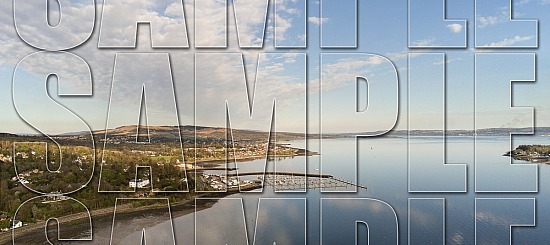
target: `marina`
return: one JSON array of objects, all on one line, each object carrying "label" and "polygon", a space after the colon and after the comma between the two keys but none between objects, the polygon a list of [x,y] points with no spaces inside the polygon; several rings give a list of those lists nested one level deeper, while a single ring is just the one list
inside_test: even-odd
[{"label": "marina", "polygon": [[[297,191],[309,189],[346,189],[355,187],[357,188],[366,190],[367,186],[362,185],[343,179],[337,178],[328,174],[318,174],[289,172],[267,172],[255,172],[233,173],[229,173],[225,176],[217,174],[203,174],[203,176],[213,189],[218,190],[225,190],[227,185],[228,189],[256,185],[260,188],[263,181],[264,186],[267,186],[271,187],[278,191]],[[239,180],[239,176],[252,176],[254,175],[258,176],[256,180]]]},{"label": "marina", "polygon": [[[309,189],[323,189],[350,188],[355,187],[366,190],[368,187],[361,185],[345,180],[332,177],[334,176],[324,177],[320,177],[304,175],[282,175],[266,174],[265,178],[263,178],[264,184],[268,186],[273,188],[278,191],[286,191],[297,190],[297,191]],[[257,178],[262,179],[262,175]]]}]

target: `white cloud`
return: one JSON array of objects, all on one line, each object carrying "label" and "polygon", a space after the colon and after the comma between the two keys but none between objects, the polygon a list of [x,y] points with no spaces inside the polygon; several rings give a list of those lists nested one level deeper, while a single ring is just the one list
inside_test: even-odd
[{"label": "white cloud", "polygon": [[[194,52],[207,52],[212,50],[197,50],[193,48],[195,28],[203,29],[219,20],[212,18],[195,23],[195,0],[184,0],[185,19],[191,48],[183,49],[158,50],[150,47],[150,34],[146,25],[140,25],[135,49],[120,49],[98,48],[101,14],[103,1],[97,1],[96,6],[89,6],[87,10],[92,11],[96,8],[96,27],[90,38],[82,45],[70,51],[85,59],[92,71],[94,94],[91,98],[66,99],[53,97],[81,116],[95,131],[104,127],[111,87],[113,69],[116,52],[169,52],[181,124],[193,124],[194,72]],[[295,66],[301,64],[296,53],[282,54],[280,59],[263,64],[262,71],[273,82],[272,86],[264,87],[264,94],[277,95],[278,106],[282,106],[304,97],[299,95],[303,88],[302,84],[297,84],[297,76],[288,71],[296,72]],[[19,60],[31,53],[38,51],[20,40],[13,26],[11,0],[8,5],[0,10],[0,57],[0,64],[12,69]],[[169,42],[167,33],[181,24],[181,5],[172,0],[165,0],[154,2],[146,0],[128,0],[128,8],[144,6],[139,14],[140,17],[158,20],[159,28],[152,35],[156,37],[162,37]],[[213,51],[244,54],[248,79],[253,81],[256,70],[258,53],[274,51],[272,44],[274,28],[268,25],[265,35],[265,47],[261,49],[239,49],[232,5],[228,7],[227,29],[227,33],[228,48]],[[254,11],[246,6],[240,4],[239,13],[239,33],[247,42],[258,43],[262,41],[262,29],[254,23],[259,19],[263,19],[261,11]],[[236,69],[227,66],[233,63],[221,60],[219,66],[212,65],[208,69],[216,84],[200,84],[196,86],[215,86],[215,88],[229,88],[236,92],[230,95],[241,96],[243,87],[239,87],[227,80],[228,77],[241,75],[228,72]],[[293,35],[290,29],[296,21],[304,21],[301,10],[297,7],[289,7],[277,17],[277,34],[289,39],[295,36],[305,41],[305,35]],[[124,15],[116,15],[114,21],[122,27],[111,36],[114,40],[122,42],[128,39],[126,33],[132,30],[133,24],[128,28],[124,24],[128,18]],[[4,126],[10,123],[24,125],[15,113],[11,111],[11,100],[1,101],[8,112],[1,121]],[[70,74],[71,66],[62,60],[57,60],[56,65],[70,73],[62,79],[70,80],[74,74]],[[32,75],[45,70],[38,62],[26,67],[26,71]],[[214,32],[204,37],[214,43],[221,39],[225,40],[225,33]],[[72,10],[62,9],[64,21],[68,21],[75,17]],[[135,77],[144,78],[152,71],[135,70]],[[59,36],[58,40],[76,38],[75,33],[65,33],[68,35]],[[0,97],[10,98],[11,90],[0,91]],[[4,88],[10,88],[11,80],[5,80],[0,83]],[[41,14],[34,11],[25,14],[32,17]],[[283,4],[291,5],[290,1],[279,1],[278,8]],[[381,61],[371,58],[367,63],[375,64]],[[79,83],[65,83],[71,86],[79,86]],[[248,20],[244,19],[249,14],[254,16]],[[319,23],[329,20],[317,18]],[[255,5],[259,0],[248,1]],[[40,31],[32,31],[38,36]],[[78,20],[71,23],[78,25]],[[296,5],[301,6],[298,0]],[[147,103],[156,103],[152,100]]]},{"label": "white cloud", "polygon": [[175,3],[171,3],[173,4],[168,5],[165,10],[164,13],[165,16],[171,17],[175,17],[180,16],[182,11],[183,11],[180,4]]},{"label": "white cloud", "polygon": [[[71,99],[55,98],[72,110],[75,111],[89,123],[92,129],[100,129],[104,127],[110,93],[113,68],[116,52],[160,52],[150,47],[150,34],[147,26],[141,26],[137,39],[137,47],[131,50],[109,49],[98,49],[99,24],[100,18],[96,18],[96,28],[87,42],[69,51],[82,57],[89,65],[92,71],[94,92],[93,98]],[[195,28],[202,28],[206,25],[211,24],[206,22],[194,23],[194,0],[184,0],[184,7],[186,18],[189,38],[191,49],[182,49],[160,50],[170,54],[176,97],[179,106],[180,124],[193,124],[193,119],[194,53],[203,51],[193,49],[193,37]],[[12,8],[13,1],[9,1],[8,5],[0,9],[0,57],[0,65],[12,70],[20,59],[31,53],[38,51],[23,42],[17,35],[14,28]],[[132,0],[128,8],[134,6],[146,10],[139,13],[141,17],[158,19],[159,27],[152,35],[158,37],[167,37],[167,32],[172,32],[172,27],[181,22],[181,4],[175,4],[173,0],[166,0],[153,3],[147,0]],[[227,38],[228,42],[228,48],[218,52],[244,53],[247,65],[247,72],[255,72],[256,61],[258,53],[269,52],[273,50],[272,42],[274,29],[268,30],[265,36],[265,47],[261,49],[240,49],[238,45],[234,17],[231,12],[228,16]],[[273,64],[265,66],[266,72],[282,85],[273,87],[288,98],[295,97],[299,86],[290,84],[283,85],[291,80],[291,75],[285,74],[277,63],[282,63],[284,67],[294,65],[298,63],[294,54],[288,54]],[[241,37],[252,42],[257,43],[262,41],[263,34],[254,22],[262,18],[263,13],[255,13],[244,5],[238,9],[240,17],[239,30]],[[289,15],[297,16],[300,12],[293,8],[288,8],[285,15],[279,16],[277,35],[286,35],[288,29],[292,26],[294,19],[289,19]],[[241,90],[225,80],[230,75],[221,66],[209,68],[213,77],[218,77],[221,84]],[[3,125],[13,124],[17,128],[26,127],[12,110],[8,110],[2,120]],[[61,60],[57,60],[56,65],[69,74],[63,77],[64,81],[70,80],[76,74],[70,74],[71,65]],[[72,8],[62,8],[63,20],[68,22],[76,17],[79,12]],[[25,67],[25,71],[32,75],[44,72],[43,66],[38,62]],[[117,35],[110,36],[119,41],[125,41],[127,29],[122,27]],[[56,37],[58,41],[62,39],[69,40],[79,38],[80,32]],[[101,16],[102,0],[94,6],[85,7],[87,11],[97,9],[96,16]],[[221,38],[225,39],[225,35],[214,33],[208,37],[213,42]],[[11,90],[0,91],[0,98],[11,98]],[[127,18],[123,15],[118,15],[113,20],[117,23],[124,23]],[[11,78],[0,82],[1,86],[7,88],[11,87]],[[5,108],[11,108],[11,99],[0,101]],[[136,71],[136,77],[147,77],[147,71]],[[24,13],[28,16],[40,16],[39,11]],[[64,84],[75,87],[82,84],[68,82]],[[253,18],[247,20],[243,17],[254,14]],[[78,25],[79,21],[71,21],[70,25]],[[39,30],[35,30],[33,35],[41,35]],[[27,130],[15,129],[16,132],[31,131]],[[14,131],[7,127],[4,131]],[[253,80],[254,76],[250,75],[249,79]],[[232,5],[227,9],[232,11]],[[80,26],[75,29],[80,30]]]},{"label": "white cloud", "polygon": [[429,38],[431,39],[423,39],[415,41],[413,43],[414,46],[426,46],[433,45],[435,43],[435,39],[433,38]]},{"label": "white cloud", "polygon": [[[498,11],[493,13],[495,15],[489,15],[485,16],[481,15],[476,17],[476,21],[477,27],[483,28],[486,27],[495,25],[509,21],[511,16],[510,12],[510,8],[506,6],[499,8]],[[517,17],[518,13],[516,13]]]},{"label": "white cloud", "polygon": [[[185,4],[186,11],[194,13],[194,19],[193,17],[194,27],[193,25],[196,45],[204,47],[220,46],[224,46],[226,41],[226,30],[231,31],[236,29],[226,28],[225,23],[227,14],[226,13],[226,6],[225,1],[203,1],[199,2]],[[234,27],[234,22],[229,22],[228,20],[227,24]],[[200,6],[196,5],[200,4]]]},{"label": "white cloud", "polygon": [[[131,1],[108,2],[104,4],[101,22],[100,44],[103,46],[115,46],[119,44],[127,46],[133,46],[132,40],[135,34],[136,21],[146,21],[151,23],[150,29],[153,34],[152,38],[155,45],[169,47],[183,47],[188,45],[186,25],[185,21],[189,18],[184,15],[182,3],[172,0],[168,2],[153,2],[141,0]],[[160,9],[166,16],[159,14],[157,9]],[[123,16],[119,12],[124,12]]]},{"label": "white cloud", "polygon": [[[278,45],[287,46],[297,44],[301,44],[305,45],[304,30],[305,29],[300,29],[305,18],[305,6],[303,2],[292,0],[277,0],[277,11],[273,10],[275,8],[271,8],[270,14],[275,16],[275,21],[277,25],[275,28],[276,39]],[[295,34],[297,33],[304,33],[304,34]]]},{"label": "white cloud", "polygon": [[[371,56],[367,59],[347,58],[339,59],[331,63],[327,63],[322,66],[323,72],[326,79],[323,84],[322,90],[329,90],[338,88],[346,84],[347,79],[350,77],[354,77],[358,74],[375,74],[370,72],[374,71],[379,68],[378,64],[379,65],[385,62],[387,60],[381,56]],[[310,80],[310,83],[314,84],[317,80]],[[400,58],[403,56],[399,56]]]},{"label": "white cloud", "polygon": [[[233,2],[233,7],[235,10],[236,22],[238,22],[239,41],[242,46],[249,46],[260,47],[262,44],[262,39],[264,32],[264,21],[267,15],[266,14],[268,9],[265,1],[251,0],[241,0]],[[232,10],[230,6],[228,10]],[[228,14],[231,16],[233,14]]]},{"label": "white cloud", "polygon": [[499,23],[502,22],[502,18],[495,16],[478,16],[476,20],[479,28],[480,27],[482,28],[484,27],[494,25]]},{"label": "white cloud", "polygon": [[526,41],[530,40],[534,38],[534,36],[526,36],[524,37],[516,36],[513,38],[509,39],[507,38],[501,41],[490,43],[489,45],[485,45],[489,47],[494,47],[511,46],[517,43]]},{"label": "white cloud", "polygon": [[463,58],[455,58],[453,59],[447,59],[443,62],[441,61],[435,62],[432,64],[436,65],[447,64],[457,61],[461,60]]},{"label": "white cloud", "polygon": [[[305,56],[298,53],[270,54],[252,55],[248,57],[250,65],[243,67],[238,53],[198,54],[196,61],[197,69],[196,78],[198,82],[196,87],[197,99],[196,105],[197,111],[197,123],[201,125],[213,125],[222,126],[225,111],[224,102],[228,101],[230,109],[232,124],[238,120],[245,119],[249,117],[249,110],[245,85],[249,88],[249,99],[253,99],[254,111],[261,115],[272,110],[272,98],[276,98],[277,112],[281,118],[290,115],[288,110],[305,104],[305,74],[305,66],[301,72],[293,71],[305,63]],[[255,121],[245,125],[254,129],[261,129],[264,121]],[[287,126],[292,120],[281,120],[277,125],[280,129]],[[247,84],[244,84],[242,73],[244,68],[246,74]],[[287,130],[296,131],[298,128],[287,128]]]},{"label": "white cloud", "polygon": [[[93,31],[95,5],[88,3],[80,3],[76,1],[66,1],[62,6],[63,11],[59,25],[54,28],[48,26],[45,21],[47,15],[40,4],[35,2],[21,1],[16,1],[13,10],[13,15],[11,14],[12,8],[8,8],[7,6],[3,6],[2,11],[7,11],[2,16],[2,22],[10,22],[17,21],[17,31],[22,38],[31,44],[40,48],[55,50],[71,48],[80,44],[90,36]],[[10,29],[14,29],[12,24]]]},{"label": "white cloud", "polygon": [[308,17],[308,22],[318,25],[323,24],[321,23],[326,23],[330,20],[327,18],[321,18],[313,16],[309,16],[311,17]]},{"label": "white cloud", "polygon": [[447,28],[453,32],[454,33],[460,33],[462,30],[463,26],[460,24],[449,24],[451,25],[447,25]]},{"label": "white cloud", "polygon": [[400,60],[406,59],[409,57],[413,58],[421,55],[421,53],[409,53],[409,52],[405,50],[406,51],[395,53],[387,53],[386,56],[388,58],[394,62],[396,62]]},{"label": "white cloud", "polygon": [[277,23],[277,25],[275,28],[276,37],[278,41],[283,41],[285,40],[287,35],[286,34],[287,30],[289,30],[292,26],[292,19],[283,18],[281,15],[276,15]]}]

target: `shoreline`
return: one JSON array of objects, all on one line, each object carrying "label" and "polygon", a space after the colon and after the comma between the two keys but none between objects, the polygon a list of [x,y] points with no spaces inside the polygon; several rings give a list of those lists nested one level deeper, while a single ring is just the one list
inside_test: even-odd
[{"label": "shoreline", "polygon": [[[261,155],[251,156],[236,158],[231,158],[225,159],[221,158],[211,159],[201,159],[193,160],[196,164],[207,165],[211,164],[212,166],[222,164],[229,160],[229,161],[233,160],[237,162],[243,162],[256,160],[264,158],[275,159],[289,157],[308,156],[312,156],[319,155],[319,153],[305,149],[287,146],[285,146],[289,144],[284,143],[278,144],[279,146],[294,149],[298,152],[294,154],[274,155]],[[201,170],[200,168],[196,170]]]},{"label": "shoreline", "polygon": [[[170,203],[170,211],[173,219],[209,208],[217,201],[207,202],[202,202],[195,206],[195,198],[222,198],[239,193],[239,188],[231,188],[224,192],[202,192],[197,194],[190,199],[176,203]],[[63,230],[64,236],[75,238],[82,237],[83,231],[87,230],[88,224],[87,220],[88,216],[86,212],[81,212],[64,216],[58,218],[59,221],[71,227],[69,230]],[[18,242],[26,244],[32,244],[44,241],[44,233],[39,231],[44,229],[46,221],[35,222],[16,229],[16,233],[18,237]],[[114,203],[113,206],[95,210],[89,210],[92,226],[93,234],[99,229],[97,228],[112,227],[114,211]],[[133,208],[128,204],[117,206],[117,217],[122,216],[122,220],[131,220],[138,213],[145,211],[149,214],[164,210],[164,207],[154,206],[144,206]],[[309,156],[319,155],[318,153],[304,149],[288,146],[288,144],[279,144],[279,146],[297,150],[294,154],[276,155],[267,155],[267,159],[275,159],[288,157]],[[194,162],[202,168],[195,168],[194,171],[206,171],[212,168],[216,168],[225,163],[227,159],[201,159]],[[0,232],[0,244],[12,244],[12,230],[5,232]],[[266,155],[237,158],[232,158],[238,162],[245,162],[259,159],[266,158]],[[245,187],[241,187],[241,191],[248,191],[261,188],[261,184],[255,184]],[[91,238],[95,240],[94,236]]]},{"label": "shoreline", "polygon": [[[172,220],[176,218],[209,208],[217,201],[207,202],[202,202],[195,207],[195,198],[222,198],[239,193],[238,187],[234,189],[230,189],[226,192],[206,192],[198,194],[191,199],[176,203],[170,203],[170,209]],[[46,223],[45,221],[34,223],[15,229],[18,236],[18,242],[26,244],[32,244],[44,241],[44,234],[39,230],[43,230]],[[77,238],[82,235],[83,231],[87,230],[87,213],[82,212],[57,218],[58,220],[65,223],[71,227],[69,230],[63,230],[64,235],[69,236],[73,238]],[[139,214],[143,214],[143,211],[147,211],[147,214],[153,214],[161,210],[164,211],[165,207],[158,206],[154,205],[150,206],[144,206],[133,208],[128,204],[117,206],[117,217],[123,220],[128,221],[132,219]],[[104,228],[112,226],[114,211],[114,206],[97,210],[91,210],[90,215],[92,222],[92,229],[95,233],[98,227]],[[0,233],[0,244],[12,244],[12,230]],[[248,191],[261,188],[261,185],[253,185],[245,188],[241,188],[242,191]]]}]

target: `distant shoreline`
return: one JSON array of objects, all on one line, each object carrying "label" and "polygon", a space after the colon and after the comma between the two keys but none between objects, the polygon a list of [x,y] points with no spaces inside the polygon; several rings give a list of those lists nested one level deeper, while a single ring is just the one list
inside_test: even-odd
[{"label": "distant shoreline", "polygon": [[[196,163],[200,163],[202,165],[206,165],[209,169],[210,165],[216,165],[224,163],[228,161],[234,160],[238,162],[243,162],[256,160],[265,158],[266,155],[259,155],[255,156],[250,156],[237,158],[221,159],[220,158],[216,159],[199,159],[195,160]],[[283,143],[279,143],[276,145],[297,150],[296,154],[287,154],[267,155],[267,156],[268,159],[284,157],[310,156],[320,155],[318,152],[312,151],[305,149],[287,146],[285,146],[289,144]],[[199,168],[196,170],[204,170]]]},{"label": "distant shoreline", "polygon": [[[373,131],[334,133],[329,132],[321,134],[309,134],[289,132],[275,132],[278,134],[291,136],[290,140],[295,139],[302,139],[306,138],[310,139],[321,138],[344,138],[353,137],[357,135],[378,135],[383,134],[382,137],[393,136],[402,136],[413,135],[418,136],[422,135],[431,136],[441,135],[444,130],[436,129],[409,129],[411,130],[401,129],[395,130],[393,129],[388,132],[382,131]],[[503,128],[486,128],[474,130],[472,129],[457,129],[445,130],[445,135],[458,136],[474,136],[475,133],[479,136],[508,136],[510,132],[513,132],[521,134],[532,134],[534,133],[543,136],[550,136],[550,127],[526,127],[520,128],[507,127]],[[215,127],[184,125],[178,126],[156,126],[168,130],[172,128],[179,128],[181,135],[195,129],[200,130],[208,129],[215,130],[221,130],[225,128]],[[0,132],[0,137],[39,137],[43,135],[36,133],[20,133]],[[67,137],[87,134],[90,132],[68,132],[56,134],[50,136],[57,137]],[[128,125],[106,130],[112,132],[118,129],[132,127],[132,132],[134,132],[136,125]],[[105,134],[105,129],[93,130],[93,136],[100,136]],[[244,132],[259,133],[268,133],[262,131],[238,129],[232,129]]]}]

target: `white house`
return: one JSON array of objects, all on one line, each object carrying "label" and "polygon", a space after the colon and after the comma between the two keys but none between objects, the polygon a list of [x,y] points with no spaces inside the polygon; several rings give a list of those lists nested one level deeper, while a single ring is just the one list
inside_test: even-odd
[{"label": "white house", "polygon": [[150,183],[149,179],[134,179],[129,182],[129,187],[134,188],[142,188],[146,187]]},{"label": "white house", "polygon": [[15,220],[10,220],[10,227],[13,229],[19,228],[23,226],[23,223],[21,221]]}]

